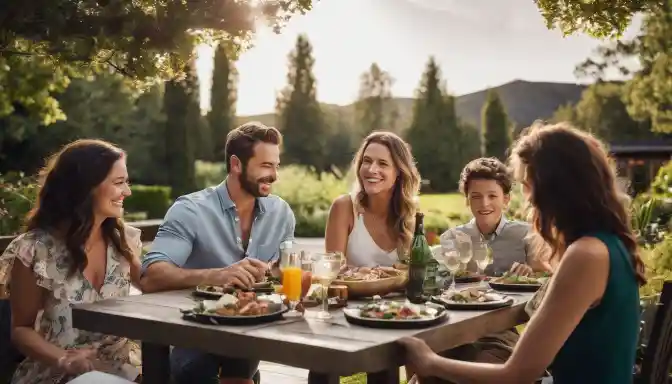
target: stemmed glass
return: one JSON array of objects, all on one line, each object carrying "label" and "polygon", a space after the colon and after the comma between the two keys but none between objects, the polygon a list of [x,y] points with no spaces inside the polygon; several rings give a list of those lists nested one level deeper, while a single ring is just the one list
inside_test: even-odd
[{"label": "stemmed glass", "polygon": [[300,254],[295,252],[288,252],[281,255],[280,268],[282,275],[282,283],[283,291],[289,302],[290,309],[286,314],[290,316],[301,316],[301,313],[295,309],[301,299],[302,287],[302,260]]},{"label": "stemmed glass", "polygon": [[448,289],[449,292],[455,290],[455,279],[457,271],[464,265],[465,269],[472,258],[472,243],[471,238],[468,234],[458,230],[447,231],[440,236],[441,252],[441,258],[447,270],[449,270],[452,278],[451,283]]},{"label": "stemmed glass", "polygon": [[476,263],[480,273],[484,273],[488,265],[492,264],[493,261],[492,252],[488,242],[482,240],[473,245],[473,259]]},{"label": "stemmed glass", "polygon": [[451,292],[455,290],[455,276],[461,265],[459,258],[460,254],[456,246],[456,241],[448,236],[440,236],[440,253],[438,259],[450,273],[451,281],[448,291]]},{"label": "stemmed glass", "polygon": [[472,240],[470,235],[458,229],[453,234],[459,254],[459,258],[460,262],[466,270],[468,264],[472,259],[473,255],[472,248]]},{"label": "stemmed glass", "polygon": [[328,311],[328,289],[332,281],[336,279],[345,261],[345,259],[342,253],[325,253],[321,254],[315,254],[313,258],[312,269],[312,277],[321,285],[322,293],[322,308],[317,314],[317,318],[323,320],[327,320],[333,317]]}]

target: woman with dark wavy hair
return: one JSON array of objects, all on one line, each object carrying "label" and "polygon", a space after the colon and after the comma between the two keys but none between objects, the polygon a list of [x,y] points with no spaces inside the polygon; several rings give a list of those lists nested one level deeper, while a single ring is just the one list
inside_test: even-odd
[{"label": "woman with dark wavy hair", "polygon": [[540,304],[507,362],[503,364],[481,364],[445,359],[438,356],[421,340],[409,338],[400,341],[407,348],[409,363],[414,366],[421,377],[437,377],[457,383],[529,383],[535,381],[549,366],[556,384],[604,383],[612,384],[631,383],[639,329],[639,286],[645,283],[644,266],[639,256],[636,242],[625,206],[621,203],[613,169],[602,145],[588,134],[564,124],[547,126],[536,125],[527,131],[513,147],[511,161],[514,171],[533,210],[532,219],[533,228],[551,251],[551,260],[555,270]]},{"label": "woman with dark wavy hair", "polygon": [[78,330],[72,327],[71,305],[99,301],[107,298],[128,295],[131,280],[139,281],[141,243],[139,230],[123,224],[123,200],[130,195],[125,153],[111,144],[97,140],[79,140],[68,145],[52,157],[40,175],[40,188],[37,202],[27,218],[26,232],[14,239],[0,258],[0,285],[9,285],[12,320],[11,340],[26,357],[13,376],[13,384],[63,383],[87,371],[98,370],[121,375],[134,369],[129,365],[131,349],[136,347],[126,339]]}]

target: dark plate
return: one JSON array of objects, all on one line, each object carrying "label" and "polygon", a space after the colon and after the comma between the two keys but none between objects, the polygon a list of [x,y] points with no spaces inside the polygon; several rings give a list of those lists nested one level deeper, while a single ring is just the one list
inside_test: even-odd
[{"label": "dark plate", "polygon": [[204,324],[217,325],[252,325],[270,322],[280,320],[283,318],[283,314],[289,310],[288,306],[276,304],[279,309],[271,313],[257,316],[223,316],[212,314],[205,314],[195,313],[191,310],[181,310],[183,319]]},{"label": "dark plate", "polygon": [[536,292],[541,286],[541,284],[509,284],[497,283],[489,280],[488,284],[492,289],[500,291],[507,291],[530,292]]},{"label": "dark plate", "polygon": [[366,327],[390,329],[405,329],[424,328],[439,324],[447,320],[448,318],[448,313],[443,306],[428,303],[424,305],[430,305],[437,309],[438,313],[434,318],[428,319],[391,320],[366,318],[359,315],[359,308],[347,308],[343,309],[346,320],[350,323]]},{"label": "dark plate", "polygon": [[460,310],[488,310],[511,306],[515,300],[510,297],[506,297],[504,300],[498,301],[479,303],[460,303],[446,300],[435,296],[433,296],[429,299],[433,302],[437,304],[442,305],[449,309]]}]

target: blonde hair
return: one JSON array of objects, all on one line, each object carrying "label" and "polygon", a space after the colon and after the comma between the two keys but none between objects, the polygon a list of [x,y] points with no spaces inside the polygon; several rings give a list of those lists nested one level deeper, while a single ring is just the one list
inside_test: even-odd
[{"label": "blonde hair", "polygon": [[356,176],[356,180],[353,190],[354,202],[365,209],[368,205],[368,197],[363,188],[362,181],[358,171],[362,165],[364,152],[370,144],[375,143],[385,146],[390,152],[393,162],[399,173],[394,185],[389,208],[391,214],[388,217],[388,224],[398,235],[397,249],[400,257],[407,251],[411,244],[414,228],[416,208],[416,197],[419,192],[420,184],[420,176],[416,167],[414,159],[407,143],[396,134],[389,132],[373,132],[364,139],[353,159],[352,170]]}]

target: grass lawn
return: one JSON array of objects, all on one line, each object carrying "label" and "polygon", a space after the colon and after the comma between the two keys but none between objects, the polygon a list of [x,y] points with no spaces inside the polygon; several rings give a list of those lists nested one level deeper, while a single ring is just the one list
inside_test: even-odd
[{"label": "grass lawn", "polygon": [[443,213],[447,215],[452,214],[470,214],[470,210],[465,203],[465,197],[459,193],[448,193],[446,194],[432,194],[420,195],[420,209],[427,212]]}]

